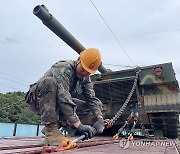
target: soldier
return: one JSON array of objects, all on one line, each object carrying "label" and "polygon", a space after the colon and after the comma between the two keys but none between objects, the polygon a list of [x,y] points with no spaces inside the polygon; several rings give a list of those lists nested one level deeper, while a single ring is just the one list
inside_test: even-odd
[{"label": "soldier", "polygon": [[[96,72],[101,63],[101,56],[99,50],[94,48],[90,48],[81,52],[80,55],[76,61],[59,61],[52,66],[37,82],[31,85],[29,90],[25,98],[28,105],[33,111],[40,114],[42,123],[45,125],[44,131],[45,137],[44,144],[52,146],[53,145],[58,145],[64,141],[67,142],[71,142],[71,140],[65,137],[59,132],[58,127],[58,123],[61,118],[65,118],[71,125],[75,127],[80,134],[83,134],[85,131],[88,135],[86,139],[91,138],[95,135],[95,132],[102,133],[105,125],[110,128],[111,124],[107,122],[109,121],[104,122],[101,110],[102,104],[100,100],[96,97],[94,92],[93,87],[89,79],[89,75]],[[72,94],[76,89],[80,89],[85,101],[88,105],[93,114],[97,118],[97,122],[94,124],[94,128],[89,125],[83,125],[80,120],[76,112],[77,107],[75,103],[72,98]]]}]

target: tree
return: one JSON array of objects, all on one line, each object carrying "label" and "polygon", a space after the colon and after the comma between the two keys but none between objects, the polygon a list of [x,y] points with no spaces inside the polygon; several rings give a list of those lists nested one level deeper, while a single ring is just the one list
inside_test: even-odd
[{"label": "tree", "polygon": [[16,122],[21,123],[36,124],[40,124],[40,116],[33,112],[28,108],[26,102],[24,101],[25,93],[23,92],[19,92],[20,91],[16,92],[9,92],[5,94],[0,94],[0,121],[3,122]]}]

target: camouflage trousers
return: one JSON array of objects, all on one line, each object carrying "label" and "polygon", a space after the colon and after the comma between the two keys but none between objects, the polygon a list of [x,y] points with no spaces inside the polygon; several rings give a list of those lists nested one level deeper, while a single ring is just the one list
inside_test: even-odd
[{"label": "camouflage trousers", "polygon": [[[62,112],[58,104],[57,99],[57,84],[56,80],[52,77],[47,77],[40,80],[36,83],[30,86],[30,88],[26,95],[25,99],[30,109],[38,114],[42,115],[41,116],[41,120],[42,124],[46,124],[59,121],[62,125],[67,125],[68,122],[67,121],[62,114]],[[77,99],[72,99],[73,101],[76,105],[76,113],[81,116],[81,115],[85,115],[89,114],[90,110],[87,104],[83,101],[81,101]]]}]

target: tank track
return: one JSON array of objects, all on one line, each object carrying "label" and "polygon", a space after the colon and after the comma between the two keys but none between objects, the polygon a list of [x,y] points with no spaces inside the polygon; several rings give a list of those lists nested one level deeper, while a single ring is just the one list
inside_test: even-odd
[{"label": "tank track", "polygon": [[148,114],[149,116],[150,121],[151,125],[154,130],[162,130],[163,132],[163,136],[169,138],[179,138],[180,136],[180,129],[179,118],[179,114],[176,112],[161,112],[163,113],[159,112],[161,113],[150,113]]}]

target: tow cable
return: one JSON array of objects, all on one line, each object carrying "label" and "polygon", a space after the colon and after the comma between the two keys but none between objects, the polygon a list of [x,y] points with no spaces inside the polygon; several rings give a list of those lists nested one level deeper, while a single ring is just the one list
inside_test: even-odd
[{"label": "tow cable", "polygon": [[[114,140],[118,140],[118,139],[120,135],[123,131],[124,130],[125,130],[131,120],[133,119],[133,125],[130,131],[129,130],[125,131],[127,132],[126,134],[127,140],[131,141],[132,140],[135,138],[133,136],[135,132],[135,127],[139,119],[141,128],[141,134],[146,137],[150,136],[149,135],[146,131],[144,125],[143,125],[141,117],[139,113],[140,109],[142,105],[141,106],[141,102],[137,102],[134,106],[135,110],[131,112],[131,113],[128,117],[124,124],[113,137]],[[115,116],[111,119],[113,124],[120,116],[121,116],[125,109],[132,96],[134,91],[136,88],[139,74],[141,71],[139,68],[136,72],[135,79],[134,78],[134,83],[130,92],[126,100],[123,105],[119,110]]]},{"label": "tow cable", "polygon": [[136,72],[136,73],[133,85],[131,90],[127,98],[122,106],[118,111],[115,116],[111,119],[113,125],[116,121],[117,121],[117,119],[121,116],[125,109],[131,98],[133,94],[135,89],[136,89],[138,78],[139,74],[141,71],[139,68]]},{"label": "tow cable", "polygon": [[77,142],[78,142],[85,139],[86,137],[87,139],[88,133],[85,132],[84,134],[79,137],[70,142],[64,143],[63,142],[57,146],[43,146],[42,153],[43,154],[48,152],[49,153],[53,152],[57,152],[71,149],[77,147]]},{"label": "tow cable", "polygon": [[[127,136],[127,140],[131,141],[132,140],[134,139],[135,131],[135,127],[138,121],[140,122],[141,130],[141,135],[145,137],[148,137],[148,134],[147,134],[144,126],[141,119],[140,114],[139,116],[140,103],[136,103],[135,106],[135,110],[131,112],[131,113],[128,117],[124,124],[113,137],[114,140],[118,140],[122,132],[125,131],[126,135],[125,133],[125,139]],[[128,123],[129,125],[130,121],[132,121],[133,119],[133,125],[131,129],[129,131]]]},{"label": "tow cable", "polygon": [[[135,111],[131,112],[130,116],[128,117],[123,126],[119,129],[117,134],[112,137],[114,138],[112,139],[117,140],[122,132],[126,127],[132,118],[133,118],[133,125],[129,133],[128,132],[129,137],[128,135],[128,140],[133,140],[133,136],[135,131],[135,127],[138,121],[138,119],[140,120],[140,124],[142,129],[142,132],[146,132],[143,130],[145,130],[144,126],[142,122],[142,120],[139,114],[140,106],[141,108],[141,103],[139,102],[135,104]],[[111,122],[113,125],[122,114],[127,106],[134,92],[134,91],[136,88],[139,75],[139,73],[142,71],[138,68],[137,68],[134,81],[132,88],[127,98],[122,106],[118,111],[115,116],[111,119]]]}]

